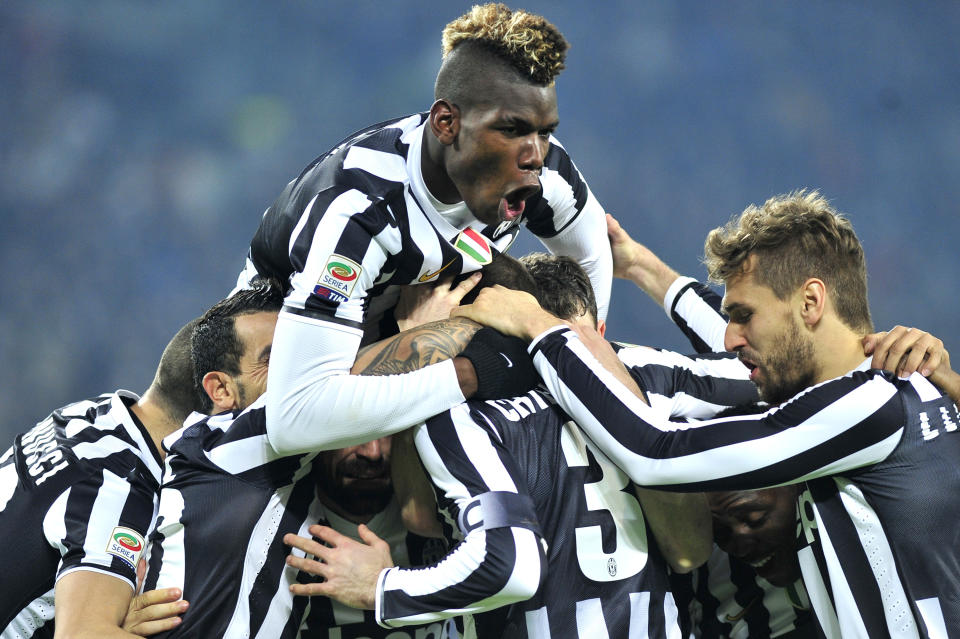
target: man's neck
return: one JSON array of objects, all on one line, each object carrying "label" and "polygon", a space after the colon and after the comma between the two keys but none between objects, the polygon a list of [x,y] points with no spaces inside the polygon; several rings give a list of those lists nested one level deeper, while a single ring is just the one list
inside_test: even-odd
[{"label": "man's neck", "polygon": [[424,127],[421,148],[421,171],[426,188],[436,199],[445,204],[454,204],[463,200],[461,195],[447,173],[443,163],[443,146],[435,137],[429,127],[429,123]]},{"label": "man's neck", "polygon": [[858,367],[866,357],[863,351],[862,336],[835,318],[831,322],[825,323],[816,329],[822,333],[815,336],[815,354],[818,365],[815,383],[819,383],[842,376]]},{"label": "man's neck", "polygon": [[150,389],[147,389],[139,401],[130,408],[148,432],[162,460],[166,456],[161,444],[163,439],[168,435],[180,428],[182,424],[169,416]]}]

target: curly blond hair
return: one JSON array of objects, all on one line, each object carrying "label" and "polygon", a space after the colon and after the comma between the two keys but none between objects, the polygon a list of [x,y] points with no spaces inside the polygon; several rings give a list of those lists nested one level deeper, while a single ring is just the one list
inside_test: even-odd
[{"label": "curly blond hair", "polygon": [[563,68],[568,44],[558,29],[543,17],[520,10],[512,10],[501,3],[475,4],[469,12],[447,24],[442,35],[443,59],[459,45],[468,41],[477,42],[503,59],[532,82],[539,85],[550,85]]},{"label": "curly blond hair", "polygon": [[761,206],[751,205],[724,226],[711,230],[706,239],[704,261],[711,281],[722,284],[743,272],[750,256],[755,254],[754,275],[757,282],[770,287],[778,299],[784,300],[810,277],[821,278],[828,286],[829,294],[840,318],[853,329],[869,332],[872,326],[867,298],[867,277],[864,251],[849,220],[835,209],[815,190],[799,190],[770,198]]}]

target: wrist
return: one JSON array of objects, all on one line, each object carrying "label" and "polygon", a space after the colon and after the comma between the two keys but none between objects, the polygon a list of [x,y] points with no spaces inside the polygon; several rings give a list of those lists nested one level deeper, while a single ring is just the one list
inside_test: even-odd
[{"label": "wrist", "polygon": [[465,399],[472,397],[478,391],[478,379],[475,368],[470,360],[462,356],[458,356],[453,359],[453,363],[456,371],[457,379],[461,391]]},{"label": "wrist", "polygon": [[546,311],[541,310],[540,312],[530,314],[525,320],[521,328],[521,333],[520,338],[529,342],[549,329],[559,325],[567,325],[567,323]]}]

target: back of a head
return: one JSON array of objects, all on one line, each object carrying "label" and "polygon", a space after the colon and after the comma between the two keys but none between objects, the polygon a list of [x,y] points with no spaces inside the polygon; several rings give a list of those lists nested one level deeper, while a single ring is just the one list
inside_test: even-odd
[{"label": "back of a head", "polygon": [[473,303],[481,290],[494,285],[500,285],[510,289],[523,291],[537,296],[537,283],[521,262],[515,258],[504,253],[497,252],[491,262],[483,267],[481,280],[460,302],[464,305]]},{"label": "back of a head", "polygon": [[467,13],[446,25],[442,35],[443,61],[435,86],[435,99],[445,99],[464,108],[483,98],[488,80],[495,73],[512,75],[517,80],[540,86],[550,86],[563,68],[568,44],[560,32],[543,17],[520,10],[511,10],[500,2],[475,6]]},{"label": "back of a head", "polygon": [[808,278],[815,277],[827,284],[830,297],[840,319],[852,329],[864,332],[872,330],[867,294],[867,279],[864,252],[849,220],[831,207],[827,200],[816,191],[801,190],[770,198],[760,208],[752,204],[726,225],[712,230],[706,239],[704,260],[711,280],[721,284],[742,272],[749,256],[756,255],[755,280],[771,288],[778,299],[785,299],[796,291]]},{"label": "back of a head", "polygon": [[203,404],[197,395],[193,381],[193,366],[191,352],[191,336],[201,318],[195,318],[182,327],[165,347],[149,391],[153,397],[163,408],[173,422],[182,422],[191,412],[203,410]]},{"label": "back of a head", "polygon": [[537,298],[543,308],[561,319],[574,320],[586,314],[592,319],[593,323],[597,323],[598,310],[594,291],[588,275],[576,261],[570,257],[553,255],[545,253],[531,253],[520,258],[520,262],[525,266],[537,284],[538,291]]},{"label": "back of a head", "polygon": [[283,303],[282,286],[272,280],[257,280],[248,289],[242,289],[211,307],[197,322],[191,340],[192,367],[191,372],[191,390],[201,404],[203,413],[212,410],[212,402],[203,390],[202,381],[207,372],[220,371],[232,375],[239,375],[239,366],[244,347],[235,329],[234,320],[238,316],[261,312],[279,312]]}]

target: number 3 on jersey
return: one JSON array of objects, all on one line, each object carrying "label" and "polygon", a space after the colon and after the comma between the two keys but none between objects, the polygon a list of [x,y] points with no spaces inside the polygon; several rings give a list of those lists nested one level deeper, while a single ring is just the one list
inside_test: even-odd
[{"label": "number 3 on jersey", "polygon": [[647,538],[644,517],[639,503],[632,493],[624,492],[628,485],[628,477],[601,452],[588,444],[582,432],[572,421],[564,425],[560,440],[564,456],[569,467],[587,467],[589,463],[587,451],[588,447],[599,465],[601,473],[600,480],[583,486],[587,508],[591,511],[608,511],[615,525],[617,543],[612,553],[604,553],[601,525],[576,527],[576,546],[579,565],[582,572],[589,579],[600,582],[616,581],[637,575],[645,567],[647,560]]}]

